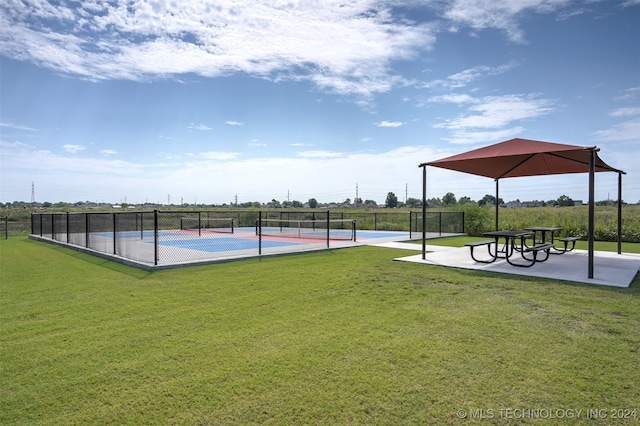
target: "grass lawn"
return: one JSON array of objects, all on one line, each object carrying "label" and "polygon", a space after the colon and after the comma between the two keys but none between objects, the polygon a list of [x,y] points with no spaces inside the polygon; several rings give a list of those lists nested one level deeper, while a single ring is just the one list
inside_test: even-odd
[{"label": "grass lawn", "polygon": [[[572,424],[639,424],[640,390],[640,279],[624,289],[487,273],[392,261],[408,252],[376,247],[363,247],[152,272],[141,271],[64,248],[19,238],[0,241],[0,423],[5,424],[461,424],[508,424],[523,413],[509,410],[552,410],[557,415],[573,410]],[[637,417],[624,421],[611,419],[613,413]],[[546,424],[551,420],[524,419],[523,423]],[[607,418],[587,418],[595,408]]]}]

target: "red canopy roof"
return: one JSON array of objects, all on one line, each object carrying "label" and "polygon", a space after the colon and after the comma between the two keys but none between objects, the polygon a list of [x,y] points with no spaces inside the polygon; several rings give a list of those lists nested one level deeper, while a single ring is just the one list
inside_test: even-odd
[{"label": "red canopy roof", "polygon": [[589,155],[591,150],[596,150],[595,167],[596,172],[610,171],[621,173],[625,173],[613,168],[600,159],[596,152],[598,148],[561,144],[516,138],[510,140],[449,157],[431,162],[420,164],[420,168],[426,165],[458,171],[497,179],[513,177],[576,173],[587,173],[589,169]]}]

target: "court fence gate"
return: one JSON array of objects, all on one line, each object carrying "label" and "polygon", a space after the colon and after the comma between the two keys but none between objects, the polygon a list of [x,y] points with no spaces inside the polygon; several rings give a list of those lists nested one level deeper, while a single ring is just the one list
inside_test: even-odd
[{"label": "court fence gate", "polygon": [[[280,253],[343,246],[345,241],[356,241],[357,231],[365,230],[409,232],[409,239],[422,238],[422,211],[400,212],[338,211],[307,209],[303,210],[164,210],[142,211],[33,213],[31,217],[31,238],[58,243],[106,257],[127,260],[135,266],[150,266],[186,264]],[[426,231],[432,233],[464,233],[464,212],[427,212]]]}]

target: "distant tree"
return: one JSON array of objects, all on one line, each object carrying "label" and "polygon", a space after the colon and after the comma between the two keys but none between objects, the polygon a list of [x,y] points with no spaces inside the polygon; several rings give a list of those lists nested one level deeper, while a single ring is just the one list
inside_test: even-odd
[{"label": "distant tree", "polygon": [[[491,205],[495,206],[496,204],[496,200],[495,196],[488,194],[486,194],[482,199],[478,201],[478,205],[483,206],[487,205]],[[498,204],[504,204],[504,202],[502,198],[498,198]]]},{"label": "distant tree", "polygon": [[299,202],[301,201],[294,200],[293,202],[292,200],[292,206],[295,208],[300,208],[304,207],[303,203]]},{"label": "distant tree", "polygon": [[318,207],[318,201],[314,198],[310,198],[308,201],[309,207],[314,209]]},{"label": "distant tree", "polygon": [[413,198],[409,197],[406,204],[407,204],[408,207],[412,208],[416,208],[421,206],[422,202],[420,199]]},{"label": "distant tree", "polygon": [[373,200],[365,200],[364,204],[365,204],[366,207],[372,208],[377,207],[377,202]]},{"label": "distant tree", "polygon": [[569,197],[565,195],[562,195],[556,200],[556,204],[559,206],[574,206],[575,204],[573,200]]},{"label": "distant tree", "polygon": [[428,199],[427,202],[428,205],[437,206],[442,206],[442,200],[439,198],[433,197],[435,198]]},{"label": "distant tree", "polygon": [[473,202],[469,197],[465,196],[458,198],[458,204],[462,205],[471,203]]},{"label": "distant tree", "polygon": [[351,200],[350,198],[346,198],[346,200],[342,203],[345,205],[351,205]]},{"label": "distant tree", "polygon": [[442,201],[443,205],[446,206],[451,206],[456,205],[457,201],[455,196],[453,193],[449,192],[443,196]]},{"label": "distant tree", "polygon": [[355,203],[356,207],[364,205],[363,204],[363,202],[361,198],[360,197],[356,197],[354,200],[354,205]]},{"label": "distant tree", "polygon": [[385,204],[387,208],[393,208],[397,207],[398,203],[398,201],[397,197],[393,192],[389,192],[387,195],[386,199]]},{"label": "distant tree", "polygon": [[280,202],[274,199],[272,199],[272,201],[268,203],[267,202],[267,207],[272,208],[281,208],[282,206]]}]

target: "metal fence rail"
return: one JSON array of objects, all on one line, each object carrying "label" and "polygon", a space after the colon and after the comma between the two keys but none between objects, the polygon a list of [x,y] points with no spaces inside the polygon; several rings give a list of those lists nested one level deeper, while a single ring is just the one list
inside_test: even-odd
[{"label": "metal fence rail", "polygon": [[[310,233],[306,226],[320,227],[323,231],[305,239],[304,245],[331,248],[339,239],[356,240],[356,230],[397,231],[410,232],[410,238],[420,237],[423,222],[421,212],[379,212],[312,210],[164,210],[124,212],[33,213],[31,217],[31,235],[39,238],[94,251],[148,265],[167,265],[230,258],[235,258],[283,252],[287,243],[291,246],[290,251],[299,251],[301,243],[270,238],[266,239],[257,225],[275,221],[300,223],[302,233]],[[426,232],[437,233],[464,233],[464,214],[460,212],[427,212]],[[338,231],[347,237],[333,237]]]}]

